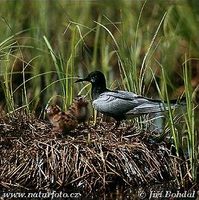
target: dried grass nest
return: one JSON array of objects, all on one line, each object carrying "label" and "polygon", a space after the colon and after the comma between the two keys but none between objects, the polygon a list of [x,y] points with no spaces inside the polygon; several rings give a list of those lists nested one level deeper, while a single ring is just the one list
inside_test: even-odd
[{"label": "dried grass nest", "polygon": [[[47,121],[41,120],[31,115],[28,115],[23,112],[18,112],[7,117],[0,117],[0,188],[4,191],[20,190],[23,189],[38,191],[61,190],[69,190],[73,189],[88,193],[99,191],[112,189],[117,185],[137,186],[145,184],[154,183],[169,180],[176,176],[175,172],[176,164],[176,156],[171,156],[170,145],[163,141],[160,143],[151,143],[149,139],[152,133],[145,131],[137,130],[133,124],[130,128],[124,124],[116,130],[111,130],[112,123],[101,122],[96,125],[89,125],[87,126],[81,125],[69,135],[65,135],[55,138],[52,132],[52,127]],[[90,135],[90,140],[87,136]]]}]

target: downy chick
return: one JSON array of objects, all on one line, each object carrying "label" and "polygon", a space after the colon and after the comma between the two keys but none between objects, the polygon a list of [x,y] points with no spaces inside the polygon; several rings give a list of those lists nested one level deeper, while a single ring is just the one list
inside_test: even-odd
[{"label": "downy chick", "polygon": [[84,97],[80,96],[79,96],[75,98],[69,108],[66,112],[61,111],[61,109],[56,105],[52,105],[47,108],[47,115],[49,120],[53,126],[54,131],[60,131],[66,133],[70,131],[75,129],[78,125],[78,123],[85,122],[88,118],[88,112],[89,114],[88,107],[88,103]]},{"label": "downy chick", "polygon": [[53,126],[53,131],[56,131],[66,133],[76,128],[78,124],[76,117],[69,112],[62,112],[60,108],[56,105],[52,105],[48,107],[47,111],[47,115],[49,120]]},{"label": "downy chick", "polygon": [[71,113],[74,117],[75,116],[78,121],[78,123],[83,123],[81,122],[85,123],[85,122],[88,118],[89,115],[88,102],[85,98],[81,96],[77,96],[73,101],[67,112]]}]

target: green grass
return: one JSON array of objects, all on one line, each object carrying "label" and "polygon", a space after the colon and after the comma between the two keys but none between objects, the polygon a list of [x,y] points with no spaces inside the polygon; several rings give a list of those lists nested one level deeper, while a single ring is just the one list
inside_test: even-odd
[{"label": "green grass", "polygon": [[197,177],[197,170],[196,170],[198,165],[197,160],[198,156],[197,147],[198,146],[197,141],[197,132],[196,128],[195,119],[196,115],[194,106],[192,98],[193,90],[190,83],[191,81],[191,77],[188,68],[187,58],[185,56],[185,62],[183,70],[184,83],[185,87],[186,105],[187,111],[185,114],[186,129],[187,135],[186,134],[187,143],[186,150],[188,153],[190,161],[190,167],[192,176],[195,181]]},{"label": "green grass", "polygon": [[[198,152],[196,115],[192,98],[193,89],[190,82],[194,75],[195,68],[199,66],[198,23],[198,3],[194,1],[174,1],[165,2],[160,0],[158,4],[150,1],[127,1],[123,0],[115,1],[44,1],[40,0],[34,1],[16,0],[14,1],[1,1],[0,11],[1,15],[0,22],[0,72],[2,92],[5,96],[6,110],[10,112],[23,106],[29,112],[40,111],[50,102],[61,102],[63,108],[67,109],[73,98],[79,93],[88,95],[90,88],[81,84],[75,85],[74,82],[78,76],[84,76],[89,72],[97,69],[103,71],[107,77],[108,85],[112,88],[126,89],[149,97],[167,100],[180,97],[183,93],[187,102],[187,110],[185,114],[184,133],[178,133],[172,110],[168,111],[168,126],[177,151],[181,148],[181,141],[186,137],[187,145],[182,149],[189,154],[191,178],[196,181],[197,156]],[[22,60],[21,68],[17,70],[16,59]],[[184,91],[177,93],[179,87],[184,85]],[[187,55],[185,61],[183,55]]]}]

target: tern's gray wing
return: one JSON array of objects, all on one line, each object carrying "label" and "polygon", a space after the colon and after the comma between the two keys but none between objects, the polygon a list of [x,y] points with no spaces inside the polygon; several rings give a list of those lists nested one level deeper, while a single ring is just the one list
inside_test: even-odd
[{"label": "tern's gray wing", "polygon": [[[153,100],[151,101],[148,99],[147,98],[148,102],[143,103],[135,107],[127,112],[126,113],[125,115],[128,116],[135,115],[139,115],[152,113],[156,113],[161,112],[168,111],[168,107],[165,103],[158,101],[153,101]],[[178,104],[170,104],[172,110],[173,109],[174,109],[178,107]],[[138,100],[139,102],[139,99]]]},{"label": "tern's gray wing", "polygon": [[[168,109],[167,105],[163,102],[159,100],[155,100],[138,95],[132,92],[122,91],[118,91],[108,94],[111,96],[118,97],[116,98],[124,99],[130,101],[132,101],[133,107],[124,114],[127,116],[134,115],[138,115],[152,113],[163,112],[167,110],[169,110]],[[170,109],[174,109],[177,105],[178,104],[172,104]]]},{"label": "tern's gray wing", "polygon": [[99,95],[99,97],[93,101],[93,107],[100,112],[111,115],[115,115],[113,116],[124,114],[130,110],[131,110],[143,103],[148,102],[148,100],[144,98],[141,98],[137,95],[133,93],[124,91],[118,91],[114,92],[110,91],[112,92],[105,92]]},{"label": "tern's gray wing", "polygon": [[126,113],[125,115],[127,116],[134,115],[139,115],[153,113],[163,112],[169,109],[163,105],[165,104],[161,103],[157,103],[151,102],[153,103],[149,102],[151,103],[144,103],[136,107],[135,107],[127,112]]},{"label": "tern's gray wing", "polygon": [[112,91],[106,92],[107,95],[112,96],[116,98],[118,98],[126,100],[136,100],[137,98],[138,104],[142,104],[144,102],[149,102],[153,104],[153,103],[156,104],[162,103],[162,101],[161,100],[157,100],[151,99],[140,95],[134,94],[136,93],[126,91],[119,90],[115,91]]},{"label": "tern's gray wing", "polygon": [[143,97],[132,92],[125,91],[119,90],[115,90],[117,91],[112,91],[106,92],[107,95],[112,96],[116,98],[118,98],[126,100],[134,100],[139,97],[145,99],[147,99]]}]

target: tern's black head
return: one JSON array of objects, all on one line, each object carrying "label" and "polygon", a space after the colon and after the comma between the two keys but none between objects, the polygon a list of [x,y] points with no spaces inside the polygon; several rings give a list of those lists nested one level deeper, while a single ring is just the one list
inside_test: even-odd
[{"label": "tern's black head", "polygon": [[92,95],[95,100],[100,93],[107,91],[106,86],[106,81],[105,77],[103,73],[99,71],[94,71],[90,73],[87,77],[82,79],[79,79],[75,82],[80,82],[87,81],[91,83],[92,85]]},{"label": "tern's black head", "polygon": [[99,71],[94,71],[90,73],[87,77],[82,79],[79,79],[75,82],[80,82],[87,81],[91,83],[93,85],[98,86],[102,85],[100,86],[106,86],[106,81],[103,73]]}]

